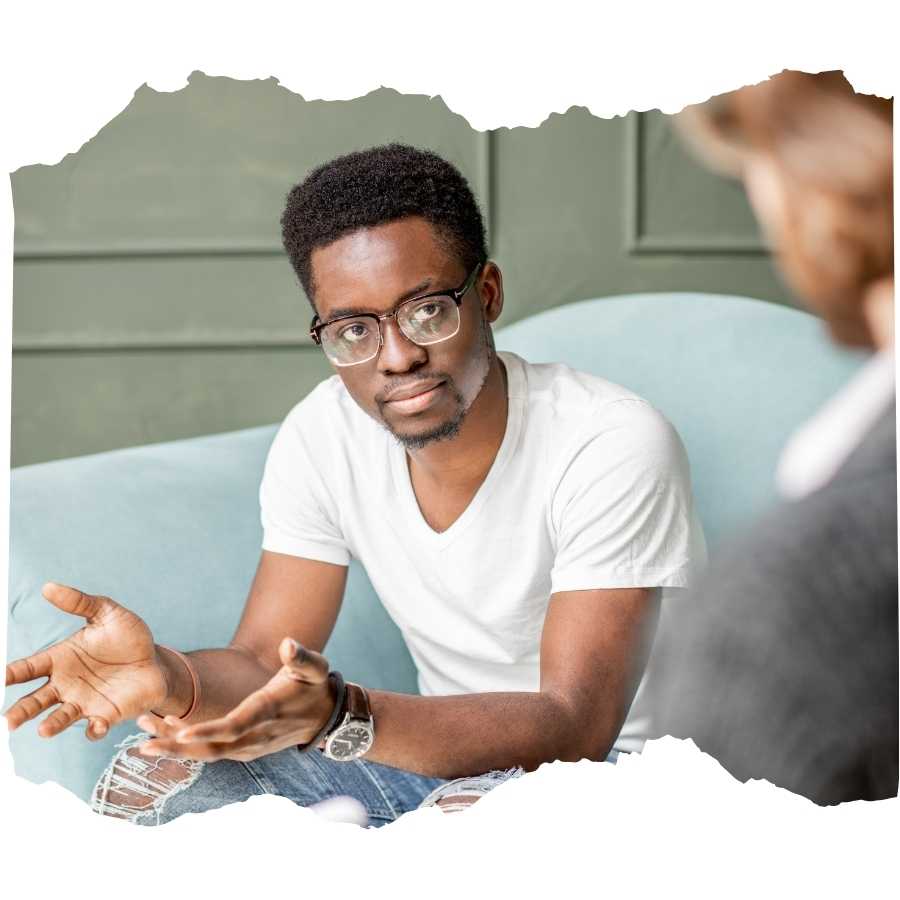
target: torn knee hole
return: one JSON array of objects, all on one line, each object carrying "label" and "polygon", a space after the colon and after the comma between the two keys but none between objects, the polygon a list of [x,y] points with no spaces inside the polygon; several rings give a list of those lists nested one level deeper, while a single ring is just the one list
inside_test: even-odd
[{"label": "torn knee hole", "polygon": [[454,794],[441,797],[434,804],[439,807],[445,812],[453,812],[460,811],[472,805],[480,799],[480,795],[476,794]]},{"label": "torn knee hole", "polygon": [[162,757],[152,758],[141,756],[136,745],[145,739],[146,735],[136,735],[119,745],[119,751],[95,787],[92,799],[92,809],[102,815],[133,820],[145,814],[159,813],[167,800],[192,784],[199,775],[203,764],[196,761]]}]

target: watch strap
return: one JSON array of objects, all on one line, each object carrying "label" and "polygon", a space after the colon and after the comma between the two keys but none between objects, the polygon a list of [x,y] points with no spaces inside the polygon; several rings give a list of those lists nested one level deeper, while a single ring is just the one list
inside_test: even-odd
[{"label": "watch strap", "polygon": [[347,687],[340,672],[331,670],[328,677],[334,686],[336,699],[334,708],[329,718],[320,731],[308,743],[297,745],[297,749],[302,753],[307,753],[318,747],[321,742],[334,727],[345,707]]},{"label": "watch strap", "polygon": [[367,721],[371,720],[371,713],[367,693],[363,687],[351,682],[345,684],[346,692],[346,710],[351,719],[358,719]]}]

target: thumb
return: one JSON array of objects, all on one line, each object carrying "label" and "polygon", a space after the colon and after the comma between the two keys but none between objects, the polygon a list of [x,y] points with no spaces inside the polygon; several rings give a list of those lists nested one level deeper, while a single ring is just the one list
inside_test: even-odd
[{"label": "thumb", "polygon": [[329,671],[329,664],[326,658],[322,655],[305,647],[290,637],[285,637],[279,647],[279,656],[289,676],[297,680],[312,683],[321,683],[327,679]]},{"label": "thumb", "polygon": [[94,741],[99,740],[106,736],[109,729],[109,725],[107,721],[104,717],[90,717],[88,723],[85,734],[88,739]]},{"label": "thumb", "polygon": [[42,594],[48,601],[62,611],[80,616],[92,622],[117,605],[110,598],[86,594],[78,589],[48,581],[43,587]]}]

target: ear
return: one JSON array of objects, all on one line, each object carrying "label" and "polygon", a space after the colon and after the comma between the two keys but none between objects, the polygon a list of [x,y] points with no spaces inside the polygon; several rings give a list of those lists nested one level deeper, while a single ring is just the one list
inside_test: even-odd
[{"label": "ear", "polygon": [[484,316],[486,321],[491,324],[499,319],[503,306],[503,293],[502,274],[497,264],[489,260],[485,263],[481,273],[476,281],[476,285],[481,302]]}]

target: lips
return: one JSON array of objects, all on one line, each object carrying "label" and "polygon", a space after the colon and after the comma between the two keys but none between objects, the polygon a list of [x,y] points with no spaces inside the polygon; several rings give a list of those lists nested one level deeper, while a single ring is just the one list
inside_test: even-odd
[{"label": "lips", "polygon": [[445,382],[440,381],[420,384],[413,388],[408,388],[394,393],[390,400],[386,401],[386,408],[393,412],[408,415],[420,413],[429,407],[439,397],[445,386]]},{"label": "lips", "polygon": [[392,392],[386,397],[385,402],[391,403],[399,401],[405,401],[429,392],[441,385],[444,381],[438,380],[436,381],[420,382],[415,385],[399,389]]}]

